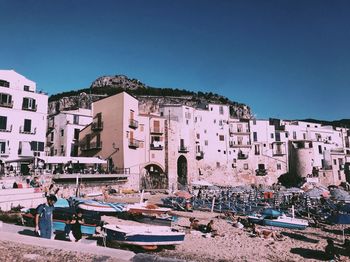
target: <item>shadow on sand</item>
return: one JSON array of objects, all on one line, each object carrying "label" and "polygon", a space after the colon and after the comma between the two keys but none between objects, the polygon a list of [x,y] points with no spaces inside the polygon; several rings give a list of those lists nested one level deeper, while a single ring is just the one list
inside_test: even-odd
[{"label": "shadow on sand", "polygon": [[18,232],[20,235],[33,236],[37,237],[35,236],[37,236],[34,231],[35,230],[24,229],[23,230]]},{"label": "shadow on sand", "polygon": [[313,239],[301,234],[286,232],[282,232],[281,234],[285,236],[287,236],[293,239],[294,239],[310,243],[318,243],[319,241],[320,240]]},{"label": "shadow on sand", "polygon": [[310,259],[315,259],[323,261],[327,261],[326,257],[325,252],[319,250],[315,250],[304,248],[291,248],[290,252],[294,254],[297,254],[303,257],[303,258]]}]

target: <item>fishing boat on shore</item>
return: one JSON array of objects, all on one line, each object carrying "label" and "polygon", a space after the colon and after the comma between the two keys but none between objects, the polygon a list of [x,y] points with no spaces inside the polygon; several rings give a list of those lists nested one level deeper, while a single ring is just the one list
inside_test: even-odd
[{"label": "fishing boat on shore", "polygon": [[170,227],[158,226],[143,226],[145,225],[136,226],[116,225],[111,224],[103,226],[106,233],[106,237],[108,241],[117,243],[122,244],[134,245],[139,246],[161,246],[176,245],[180,244],[184,241],[185,233],[181,232],[173,231]]},{"label": "fishing boat on shore", "polygon": [[81,210],[85,213],[98,213],[101,215],[105,214],[106,215],[112,215],[121,212],[125,211],[125,207],[123,204],[117,203],[110,203],[97,201],[91,200],[75,200],[76,204],[76,207]]},{"label": "fishing boat on shore", "polygon": [[130,213],[139,214],[156,214],[158,215],[165,214],[171,211],[173,209],[169,208],[159,207],[157,205],[145,203],[136,203],[134,204],[130,204],[126,206],[126,211]]}]

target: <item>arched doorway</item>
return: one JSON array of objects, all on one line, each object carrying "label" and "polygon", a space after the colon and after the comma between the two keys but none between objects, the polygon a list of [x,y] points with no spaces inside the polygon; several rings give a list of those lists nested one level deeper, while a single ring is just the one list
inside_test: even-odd
[{"label": "arched doorway", "polygon": [[[178,187],[184,187],[187,186],[187,159],[182,155],[178,158],[177,165],[177,173],[178,177],[177,181],[178,183]],[[183,188],[179,188],[181,189]]]},{"label": "arched doorway", "polygon": [[159,165],[155,164],[149,164],[144,167],[142,174],[142,181],[141,181],[143,190],[144,189],[167,189],[168,187],[168,178],[161,167]]}]

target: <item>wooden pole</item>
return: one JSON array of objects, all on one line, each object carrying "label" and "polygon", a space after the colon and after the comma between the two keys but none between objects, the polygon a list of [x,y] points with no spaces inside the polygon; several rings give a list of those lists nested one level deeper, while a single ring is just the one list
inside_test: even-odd
[{"label": "wooden pole", "polygon": [[211,209],[211,212],[213,212],[215,203],[215,197],[213,197]]}]

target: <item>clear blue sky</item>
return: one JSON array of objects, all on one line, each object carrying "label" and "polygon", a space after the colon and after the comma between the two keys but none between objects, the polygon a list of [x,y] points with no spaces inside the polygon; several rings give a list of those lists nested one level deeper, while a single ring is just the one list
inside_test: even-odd
[{"label": "clear blue sky", "polygon": [[181,88],[195,91],[214,92],[224,95],[235,101],[249,104],[258,118],[276,117],[290,119],[311,117],[330,120],[350,117],[350,0],[281,0],[269,1],[229,0],[225,1],[185,0],[130,0],[126,1],[110,0],[89,1],[85,0],[0,0],[1,19],[0,69],[13,69],[36,82],[39,88],[51,94],[90,86],[91,82],[101,75],[122,74],[138,79],[150,86]]}]

